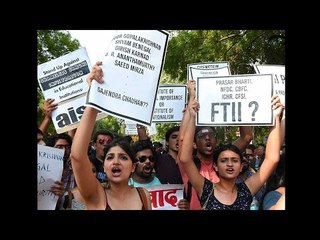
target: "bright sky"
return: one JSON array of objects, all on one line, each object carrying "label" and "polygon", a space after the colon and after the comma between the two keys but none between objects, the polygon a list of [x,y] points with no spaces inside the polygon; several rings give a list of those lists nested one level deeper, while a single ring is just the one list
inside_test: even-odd
[{"label": "bright sky", "polygon": [[72,38],[77,39],[80,43],[81,47],[85,47],[88,53],[91,63],[91,65],[94,65],[98,60],[102,60],[103,56],[104,56],[113,37],[116,31],[117,30],[68,30],[72,37]]}]

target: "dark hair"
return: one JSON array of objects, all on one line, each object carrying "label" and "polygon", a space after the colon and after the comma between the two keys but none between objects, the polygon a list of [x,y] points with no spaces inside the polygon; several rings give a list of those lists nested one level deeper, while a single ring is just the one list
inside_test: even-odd
[{"label": "dark hair", "polygon": [[130,145],[133,140],[131,136],[130,135],[126,135],[121,138],[126,141],[127,141]]},{"label": "dark hair", "polygon": [[97,139],[99,135],[105,135],[110,136],[113,140],[114,138],[114,136],[110,131],[106,130],[102,130],[104,129],[96,131],[93,137],[93,143],[96,143]]},{"label": "dark hair", "polygon": [[56,134],[50,137],[49,138],[47,142],[47,146],[54,147],[54,146],[59,139],[63,139],[67,141],[71,148],[72,142],[72,137],[66,133],[62,133],[60,134]]},{"label": "dark hair", "polygon": [[266,145],[263,143],[259,143],[257,147],[258,148],[260,146],[264,148],[264,151],[266,149]]},{"label": "dark hair", "polygon": [[161,147],[159,148],[163,147],[163,144],[159,142],[153,142],[153,147],[156,148]]},{"label": "dark hair", "polygon": [[153,155],[155,155],[155,151],[152,145],[152,142],[149,140],[140,140],[133,143],[132,148],[135,153],[136,155],[136,153],[146,149],[150,149],[152,151]]},{"label": "dark hair", "polygon": [[232,151],[237,154],[239,155],[241,162],[242,164],[243,160],[243,156],[241,152],[238,147],[230,143],[226,144],[221,145],[214,150],[213,155],[213,160],[217,165],[217,162],[218,158],[221,153],[222,152],[228,150]]},{"label": "dark hair", "polygon": [[249,149],[253,151],[253,153],[255,149],[255,145],[254,144],[250,144],[246,146],[246,149]]},{"label": "dark hair", "polygon": [[169,128],[166,133],[165,135],[165,139],[168,143],[170,137],[172,133],[180,130],[180,126],[176,126]]},{"label": "dark hair", "polygon": [[130,144],[126,140],[120,139],[119,140],[115,140],[109,144],[104,148],[104,155],[103,159],[105,159],[106,155],[111,148],[117,146],[121,147],[129,156],[133,163],[134,163],[138,160],[135,159],[135,153],[132,148]]}]

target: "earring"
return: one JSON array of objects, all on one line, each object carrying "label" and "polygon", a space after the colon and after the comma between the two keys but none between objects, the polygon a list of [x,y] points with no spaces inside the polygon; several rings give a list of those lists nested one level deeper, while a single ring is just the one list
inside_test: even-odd
[{"label": "earring", "polygon": [[133,171],[130,176],[128,185],[131,187],[135,187],[134,186],[133,173]]}]

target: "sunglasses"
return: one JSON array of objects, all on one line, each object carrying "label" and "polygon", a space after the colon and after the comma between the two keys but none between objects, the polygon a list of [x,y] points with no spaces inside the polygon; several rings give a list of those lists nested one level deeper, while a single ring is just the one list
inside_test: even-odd
[{"label": "sunglasses", "polygon": [[216,134],[212,132],[201,132],[200,130],[200,132],[196,134],[197,138],[205,138],[207,135],[211,138],[215,138],[216,136]]},{"label": "sunglasses", "polygon": [[154,157],[152,156],[141,156],[136,159],[141,163],[144,163],[148,158],[150,162],[154,162]]},{"label": "sunglasses", "polygon": [[97,142],[102,145],[106,145],[112,142],[112,139],[99,139]]}]

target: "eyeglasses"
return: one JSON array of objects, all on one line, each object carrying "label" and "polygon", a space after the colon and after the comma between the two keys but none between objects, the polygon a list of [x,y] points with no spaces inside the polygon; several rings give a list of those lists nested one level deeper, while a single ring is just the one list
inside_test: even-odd
[{"label": "eyeglasses", "polygon": [[202,131],[198,132],[196,136],[198,137],[196,138],[205,138],[208,134],[209,138],[215,138],[216,136],[217,135],[213,132],[200,132]]},{"label": "eyeglasses", "polygon": [[112,142],[112,139],[99,139],[97,142],[102,145],[106,145]]},{"label": "eyeglasses", "polygon": [[141,157],[137,157],[137,159],[140,163],[144,163],[148,158],[150,162],[154,162],[154,157],[152,156],[139,156]]}]

